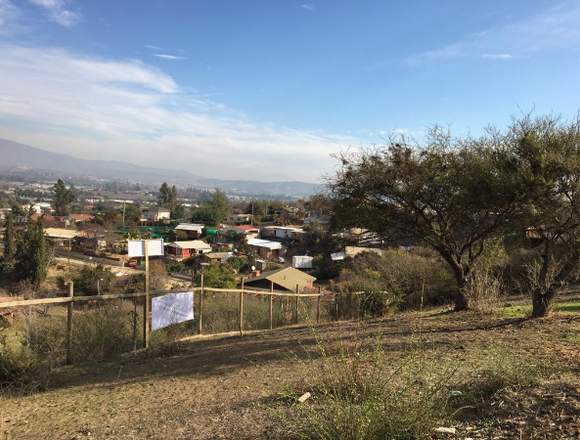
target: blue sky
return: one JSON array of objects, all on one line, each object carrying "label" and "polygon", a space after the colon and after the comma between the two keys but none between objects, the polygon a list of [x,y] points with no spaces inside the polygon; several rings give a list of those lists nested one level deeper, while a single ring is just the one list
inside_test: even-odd
[{"label": "blue sky", "polygon": [[226,178],[318,181],[321,175],[330,173],[335,163],[332,153],[380,142],[390,133],[407,133],[420,139],[423,129],[434,123],[448,125],[455,134],[477,133],[488,124],[505,126],[513,115],[529,111],[574,116],[579,108],[580,88],[575,85],[580,73],[580,1],[528,0],[469,2],[457,0],[417,1],[341,0],[296,1],[290,0],[150,0],[146,1],[78,0],[0,0],[0,136],[51,150],[89,158],[126,160],[143,165],[184,169],[200,175]]}]

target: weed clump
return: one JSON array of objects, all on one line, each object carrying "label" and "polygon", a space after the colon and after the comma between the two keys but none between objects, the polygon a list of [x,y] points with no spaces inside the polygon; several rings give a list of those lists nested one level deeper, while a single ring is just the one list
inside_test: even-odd
[{"label": "weed clump", "polygon": [[354,440],[371,439],[408,439],[423,438],[439,423],[447,419],[448,394],[446,385],[453,372],[449,370],[441,371],[436,374],[429,373],[429,365],[422,363],[421,359],[411,356],[398,366],[393,366],[377,342],[371,348],[358,345],[355,349],[342,348],[337,355],[332,355],[320,344],[318,350],[321,356],[321,362],[307,370],[305,383],[300,384],[300,389],[312,393],[312,399],[293,408],[293,414],[283,424],[285,438],[337,440],[342,439]]}]

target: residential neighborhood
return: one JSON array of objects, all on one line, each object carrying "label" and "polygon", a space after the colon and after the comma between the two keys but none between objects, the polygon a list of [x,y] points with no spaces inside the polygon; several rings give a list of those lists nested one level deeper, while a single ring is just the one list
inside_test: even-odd
[{"label": "residential neighborhood", "polygon": [[[346,253],[349,245],[355,244],[330,235],[327,222],[320,220],[321,206],[312,211],[307,201],[247,200],[226,197],[218,190],[205,194],[206,201],[188,198],[183,190],[174,191],[174,200],[164,200],[165,185],[157,193],[154,188],[149,187],[138,190],[104,191],[92,185],[54,184],[35,182],[0,182],[0,201],[3,220],[10,215],[17,229],[24,229],[29,222],[42,224],[44,235],[52,247],[55,256],[88,264],[97,261],[113,267],[143,268],[143,259],[127,256],[127,242],[131,239],[163,239],[164,255],[155,258],[164,263],[172,274],[179,277],[191,277],[203,270],[204,264],[221,265],[233,274],[238,284],[244,279],[248,285],[259,285],[265,274],[287,269],[302,271],[314,280],[320,262],[333,262],[332,253]],[[307,238],[322,234],[333,241],[333,249],[323,249]],[[236,269],[229,266],[228,262],[233,257],[242,264]],[[311,282],[299,282],[301,288],[314,288]],[[64,198],[68,201],[63,205],[56,201]]]},{"label": "residential neighborhood", "polygon": [[0,0],[0,440],[580,440],[580,30],[580,0],[425,0]]}]

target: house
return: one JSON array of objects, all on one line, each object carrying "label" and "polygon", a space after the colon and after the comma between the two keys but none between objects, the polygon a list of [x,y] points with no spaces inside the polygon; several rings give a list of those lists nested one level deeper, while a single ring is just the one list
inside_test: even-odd
[{"label": "house", "polygon": [[282,256],[283,252],[283,248],[280,242],[278,242],[260,239],[249,239],[247,242],[251,249],[256,252],[259,257],[263,259],[278,259]]},{"label": "house", "polygon": [[183,223],[179,223],[175,228],[176,233],[180,232],[180,234],[186,235],[189,240],[192,240],[200,238],[203,232],[205,226],[201,224]]},{"label": "house", "polygon": [[232,235],[241,235],[245,236],[246,240],[252,239],[253,238],[257,238],[260,230],[256,227],[251,225],[236,225],[234,226],[225,226],[220,230],[220,234],[225,236]]},{"label": "house", "polygon": [[217,264],[226,262],[229,259],[233,257],[233,252],[208,252],[203,254],[203,260],[211,264]]},{"label": "house", "polygon": [[153,222],[158,222],[169,221],[171,218],[171,213],[170,209],[158,207],[160,208],[155,208],[148,210],[145,214],[145,220]]},{"label": "house", "polygon": [[166,245],[166,255],[171,259],[181,261],[203,254],[213,251],[212,250],[211,246],[203,241],[199,240],[192,240],[188,241],[176,241]]},{"label": "house", "polygon": [[292,267],[299,269],[311,269],[313,268],[313,264],[314,258],[311,256],[302,255],[304,256],[293,256],[292,259]]},{"label": "house", "polygon": [[247,240],[248,239],[257,238],[259,234],[260,230],[259,228],[251,225],[240,225],[236,227],[241,233],[245,235]]},{"label": "house", "polygon": [[51,203],[45,202],[36,202],[38,203],[28,204],[23,206],[24,211],[27,212],[31,210],[35,213],[40,215],[44,213],[45,212],[51,212],[53,211]]},{"label": "house", "polygon": [[44,233],[46,237],[58,247],[63,247],[71,250],[72,242],[78,235],[78,233],[76,230],[60,228],[53,228],[49,227],[44,229]]},{"label": "house", "polygon": [[84,223],[88,223],[92,222],[95,218],[93,215],[84,213],[73,213],[68,216],[68,219],[74,224]]},{"label": "house", "polygon": [[64,217],[56,216],[49,214],[41,214],[33,213],[29,218],[34,222],[42,221],[44,227],[47,228],[66,229],[71,224],[66,222]]},{"label": "house", "polygon": [[260,234],[261,238],[267,239],[286,240],[290,240],[301,241],[305,233],[303,229],[299,227],[293,226],[266,226],[260,230]]},{"label": "house", "polygon": [[252,214],[231,214],[228,220],[232,223],[238,225],[249,224],[252,222],[252,218],[253,218]]},{"label": "house", "polygon": [[305,289],[313,288],[313,284],[316,279],[315,277],[292,267],[288,267],[282,269],[266,272],[259,276],[245,281],[245,286],[260,289],[266,289],[283,290],[295,292],[296,290],[301,291]]}]

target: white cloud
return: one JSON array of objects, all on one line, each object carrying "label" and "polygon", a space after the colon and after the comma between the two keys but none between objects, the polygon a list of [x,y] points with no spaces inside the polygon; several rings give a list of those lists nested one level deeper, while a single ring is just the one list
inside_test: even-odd
[{"label": "white cloud", "polygon": [[495,54],[493,53],[491,54],[482,54],[480,58],[487,59],[501,60],[505,60],[514,59],[513,55],[506,53],[499,53]]},{"label": "white cloud", "polygon": [[154,56],[162,59],[169,60],[182,60],[186,59],[185,57],[172,55],[168,54],[161,53],[159,54],[154,54]]},{"label": "white cloud", "polygon": [[50,20],[51,20],[64,27],[71,27],[77,24],[82,18],[81,14],[70,9],[66,6],[70,3],[68,0],[28,0],[33,4],[41,7],[45,9]]},{"label": "white cloud", "polygon": [[486,59],[505,60],[518,57],[527,57],[537,53],[552,50],[569,48],[580,44],[580,2],[574,1],[565,1],[546,10],[542,13],[531,16],[504,26],[472,34],[461,40],[448,45],[411,56],[404,60],[404,64],[414,66],[426,63],[461,58],[477,57]]},{"label": "white cloud", "polygon": [[16,21],[19,15],[19,11],[10,0],[0,0],[0,35],[5,35],[10,34],[14,30],[17,25]]},{"label": "white cloud", "polygon": [[92,159],[117,159],[154,167],[184,169],[196,174],[223,178],[284,180],[289,179],[315,181],[336,164],[330,155],[356,142],[352,138],[336,136],[254,122],[224,106],[202,96],[186,94],[171,77],[161,71],[139,61],[125,61],[88,58],[61,49],[0,45],[0,136],[42,148]]},{"label": "white cloud", "polygon": [[313,11],[315,9],[313,5],[308,3],[304,3],[300,5],[301,8],[306,10]]}]

